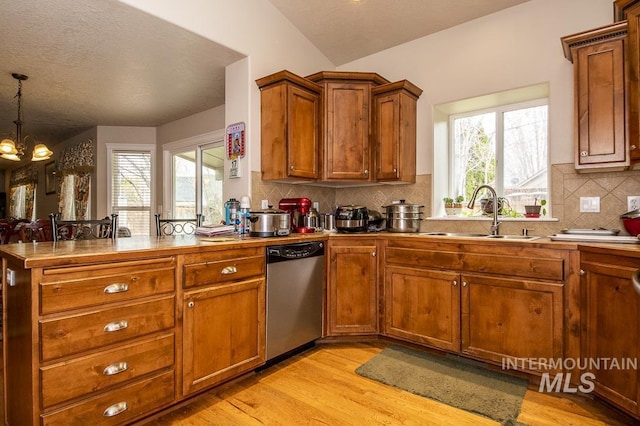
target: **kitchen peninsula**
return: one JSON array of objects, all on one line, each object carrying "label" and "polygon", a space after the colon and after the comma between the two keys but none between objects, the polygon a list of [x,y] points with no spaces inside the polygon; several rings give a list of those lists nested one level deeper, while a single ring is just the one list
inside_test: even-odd
[{"label": "kitchen peninsula", "polygon": [[[535,348],[535,357],[580,357],[587,338],[583,322],[598,320],[591,306],[581,306],[580,251],[579,244],[540,239],[523,241],[380,233],[375,235],[310,234],[271,238],[202,238],[194,237],[144,238],[8,245],[2,246],[4,326],[6,417],[8,424],[68,424],[68,418],[83,419],[85,424],[121,424],[135,421],[188,399],[202,391],[249,372],[265,363],[265,245],[318,240],[328,241],[325,341],[367,335],[437,348],[496,365],[502,356],[528,357]],[[604,260],[625,259],[626,269],[616,274],[618,287],[632,288],[627,276],[640,257],[640,249],[637,245],[587,245],[585,263],[591,277],[608,272],[598,265],[597,254],[608,253]],[[427,288],[432,294],[450,301],[449,311],[439,311],[439,327],[414,315],[421,310],[435,308],[419,294]],[[350,326],[348,312],[363,312],[372,315],[364,332]],[[599,394],[611,401],[623,383],[609,377]],[[501,322],[495,327],[479,328],[482,320]],[[350,274],[348,267],[360,271],[344,281],[339,274]],[[625,402],[639,399],[624,389]],[[630,403],[617,405],[637,416]],[[335,270],[330,266],[336,262],[347,267]],[[496,332],[487,338],[480,336],[486,330]],[[540,371],[528,371],[534,379]],[[599,350],[592,344],[589,351]]]}]

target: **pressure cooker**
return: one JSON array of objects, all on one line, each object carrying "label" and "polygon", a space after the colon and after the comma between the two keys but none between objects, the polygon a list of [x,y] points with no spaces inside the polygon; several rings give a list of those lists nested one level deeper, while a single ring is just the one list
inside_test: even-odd
[{"label": "pressure cooker", "polygon": [[263,209],[265,210],[250,212],[249,215],[249,223],[250,231],[248,235],[258,237],[269,237],[286,236],[290,234],[290,223],[291,225],[290,213],[281,210],[273,209]]}]

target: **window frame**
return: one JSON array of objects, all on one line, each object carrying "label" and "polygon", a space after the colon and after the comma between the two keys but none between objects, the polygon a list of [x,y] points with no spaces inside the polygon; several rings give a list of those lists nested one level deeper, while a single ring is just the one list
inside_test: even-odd
[{"label": "window frame", "polygon": [[[206,149],[214,145],[225,142],[226,130],[222,129],[167,143],[162,145],[163,164],[162,164],[164,180],[170,179],[170,183],[174,181],[172,174],[173,170],[172,161],[173,156],[182,152],[193,150],[195,151],[196,165],[196,214],[202,213],[202,172],[201,168],[202,158],[202,150]],[[163,185],[162,200],[162,205],[158,206],[158,213],[165,217],[172,217],[173,213],[170,208],[173,206],[173,185]]]},{"label": "window frame", "polygon": [[154,207],[156,204],[155,196],[156,180],[155,166],[156,160],[156,145],[152,144],[128,144],[110,143],[106,145],[107,156],[106,160],[107,182],[107,212],[113,212],[113,191],[112,184],[113,180],[112,169],[112,159],[113,151],[118,151],[141,152],[150,154],[151,176],[151,192],[149,212],[149,235],[155,234]]},{"label": "window frame", "polygon": [[[541,106],[547,106],[547,174],[550,175],[549,150],[549,97],[544,97],[530,100],[467,111],[449,115],[448,120],[448,158],[448,173],[447,188],[454,188],[455,177],[454,175],[455,169],[454,164],[455,158],[451,153],[455,152],[455,130],[454,121],[457,119],[490,113],[495,113],[495,142],[496,182],[494,188],[498,194],[504,194],[504,113],[513,111]],[[547,178],[547,191],[550,191],[549,182]],[[453,197],[458,194],[452,194]]]}]

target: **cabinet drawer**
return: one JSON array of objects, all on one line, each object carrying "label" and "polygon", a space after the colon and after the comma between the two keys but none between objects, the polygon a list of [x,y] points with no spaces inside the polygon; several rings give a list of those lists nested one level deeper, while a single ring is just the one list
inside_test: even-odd
[{"label": "cabinet drawer", "polygon": [[66,426],[71,424],[96,426],[101,425],[116,425],[125,424],[130,421],[174,401],[175,394],[174,371],[169,371],[159,375],[74,404],[63,409],[43,414],[41,423],[45,426]]},{"label": "cabinet drawer", "polygon": [[[174,335],[171,333],[130,344],[69,361],[41,367],[40,372],[42,395],[42,404],[44,408],[105,389],[110,387],[174,365]],[[73,380],[67,379],[73,376]]]},{"label": "cabinet drawer", "polygon": [[137,337],[173,327],[175,316],[175,303],[174,294],[153,300],[78,314],[55,319],[48,319],[40,321],[41,357],[43,361],[49,360]]},{"label": "cabinet drawer", "polygon": [[239,249],[227,251],[185,256],[183,269],[184,271],[183,284],[185,288],[242,280],[253,277],[260,277],[265,275],[265,261],[264,248],[251,248],[247,249]]},{"label": "cabinet drawer", "polygon": [[62,268],[45,270],[40,285],[41,313],[46,314],[84,307],[103,305],[110,302],[130,300],[155,294],[167,293],[174,290],[175,272],[175,258],[163,258],[137,262],[125,262],[117,264],[71,268]]},{"label": "cabinet drawer", "polygon": [[517,257],[504,254],[495,254],[449,251],[438,249],[433,250],[395,247],[389,247],[386,252],[386,263],[414,267],[431,267],[440,269],[503,275],[537,279],[562,281],[564,277],[564,259],[560,257],[554,257],[547,255],[521,252]]}]

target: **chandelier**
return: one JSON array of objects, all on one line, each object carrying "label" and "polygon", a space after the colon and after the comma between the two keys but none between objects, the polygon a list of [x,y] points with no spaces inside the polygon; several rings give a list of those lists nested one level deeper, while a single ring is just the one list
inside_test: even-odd
[{"label": "chandelier", "polygon": [[17,98],[18,104],[18,114],[17,118],[14,122],[16,126],[16,139],[6,138],[0,141],[0,158],[15,161],[21,161],[26,149],[27,139],[30,138],[34,140],[34,146],[31,161],[40,161],[48,159],[54,154],[45,144],[38,142],[30,135],[26,135],[24,140],[22,136],[22,83],[29,78],[25,74],[12,73],[13,78],[18,79],[18,90],[14,98]]}]

